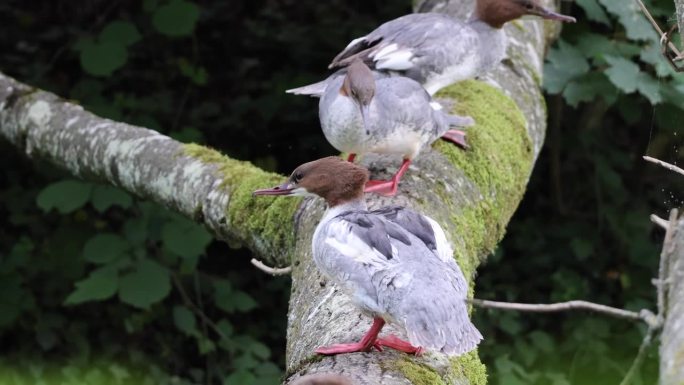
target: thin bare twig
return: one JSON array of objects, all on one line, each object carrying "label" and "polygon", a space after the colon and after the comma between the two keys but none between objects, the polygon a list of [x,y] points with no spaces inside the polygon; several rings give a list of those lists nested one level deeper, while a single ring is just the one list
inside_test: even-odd
[{"label": "thin bare twig", "polygon": [[654,214],[653,213],[650,217],[650,220],[655,224],[663,229],[667,230],[669,226],[669,222],[666,220]]},{"label": "thin bare twig", "polygon": [[276,268],[270,267],[266,265],[262,262],[258,260],[253,258],[250,262],[256,267],[261,270],[265,272],[274,276],[285,275],[290,274],[292,270],[292,266],[288,266],[283,268]]},{"label": "thin bare twig", "polygon": [[475,299],[469,300],[469,302],[478,307],[495,309],[545,313],[550,312],[556,312],[576,310],[587,310],[629,320],[645,322],[649,326],[656,324],[655,314],[645,309],[639,312],[630,311],[581,300],[577,300],[559,303],[547,304],[530,304],[503,302]]},{"label": "thin bare twig", "polygon": [[[635,0],[638,4],[644,14],[655,30],[661,38],[661,39],[665,36],[665,32],[661,29],[657,22],[650,13],[647,8],[641,0]],[[681,53],[673,42],[668,42],[668,46],[677,56],[681,56]]]},{"label": "thin bare twig", "polygon": [[228,336],[219,328],[214,321],[210,318],[191,300],[178,276],[175,274],[171,274],[172,280],[174,285],[180,294],[183,301],[185,305],[189,308],[207,325],[212,328],[217,335],[222,339],[227,339]]},{"label": "thin bare twig", "polygon": [[643,156],[643,159],[647,161],[652,163],[657,164],[669,170],[677,173],[681,175],[684,175],[684,169],[678,167],[674,165],[655,158],[653,158],[649,156]]},{"label": "thin bare twig", "polygon": [[630,383],[634,375],[641,366],[646,355],[646,350],[650,345],[653,339],[653,336],[656,330],[655,328],[649,327],[647,332],[639,348],[637,355],[622,381],[621,381],[620,385],[626,385]]}]

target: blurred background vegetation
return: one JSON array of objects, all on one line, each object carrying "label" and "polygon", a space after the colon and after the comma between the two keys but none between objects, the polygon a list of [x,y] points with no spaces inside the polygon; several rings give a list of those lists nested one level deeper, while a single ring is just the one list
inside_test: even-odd
[{"label": "blurred background vegetation", "polygon": [[[247,250],[215,241],[201,228],[172,213],[113,188],[78,181],[44,163],[30,162],[2,141],[0,153],[0,384],[277,384],[283,372],[289,277],[273,278],[251,267]],[[183,141],[204,143],[235,157],[284,174],[302,162],[335,153],[320,134],[315,100],[284,95],[285,89],[320,79],[330,58],[347,42],[389,19],[410,12],[410,0],[298,0],[204,1],[168,0],[71,2],[6,0],[0,3],[0,71],[73,100],[101,116],[149,127]],[[507,237],[479,273],[476,291],[479,298],[531,302],[583,299],[633,309],[654,305],[654,291],[650,281],[655,275],[661,234],[650,225],[647,215],[681,205],[682,182],[640,159],[646,154],[677,164],[684,110],[684,75],[676,75],[659,55],[658,39],[633,3],[625,0],[580,0],[562,3],[563,12],[575,15],[581,22],[565,26],[558,42],[549,51],[544,75],[549,115],[549,134],[523,203],[509,227]],[[634,324],[587,314],[535,315],[476,310],[474,319],[486,338],[480,349],[493,384],[617,384],[634,358],[644,330]],[[673,0],[646,1],[663,25],[673,22]],[[657,375],[657,351],[652,349],[636,383],[653,384]]]}]

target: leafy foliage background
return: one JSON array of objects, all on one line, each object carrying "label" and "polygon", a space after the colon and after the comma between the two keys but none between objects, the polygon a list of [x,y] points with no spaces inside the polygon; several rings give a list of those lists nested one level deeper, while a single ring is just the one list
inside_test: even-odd
[{"label": "leafy foliage background", "polygon": [[[179,383],[276,384],[282,374],[289,278],[270,278],[249,265],[249,251],[214,241],[200,226],[115,188],[77,181],[41,162],[29,162],[8,145],[0,142],[0,200],[0,383]],[[250,160],[265,168],[287,173],[299,163],[334,153],[319,131],[316,100],[284,95],[283,90],[320,79],[330,58],[352,38],[360,36],[383,21],[410,12],[410,2],[343,0],[216,1],[158,0],[108,2],[97,0],[87,2],[10,0],[0,3],[0,69],[20,80],[70,98],[102,116],[156,129],[183,141],[206,143],[236,158]],[[635,309],[654,303],[652,279],[661,235],[648,224],[648,214],[680,205],[682,183],[640,160],[644,153],[677,163],[684,102],[684,79],[669,68],[658,54],[658,39],[630,0],[579,0],[562,6],[581,21],[564,28],[560,41],[549,51],[544,77],[549,111],[549,134],[526,197],[498,251],[480,271],[476,291],[481,298],[535,302],[582,298]],[[475,311],[476,321],[486,338],[480,350],[494,384],[617,384],[635,355],[643,330],[629,323],[585,314],[539,315]],[[674,11],[671,0],[646,2],[664,24]],[[657,370],[654,350],[638,381],[653,383]]]}]

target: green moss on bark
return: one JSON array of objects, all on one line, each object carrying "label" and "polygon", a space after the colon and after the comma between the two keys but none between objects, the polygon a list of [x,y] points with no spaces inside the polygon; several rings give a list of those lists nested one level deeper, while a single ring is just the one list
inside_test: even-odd
[{"label": "green moss on bark", "polygon": [[438,141],[434,146],[479,189],[481,196],[474,205],[459,208],[454,205],[444,189],[437,192],[443,195],[444,201],[450,205],[451,218],[455,229],[452,240],[459,240],[462,247],[456,251],[459,263],[467,276],[472,276],[481,258],[491,253],[504,234],[507,223],[519,204],[526,186],[533,162],[532,142],[528,135],[526,123],[523,115],[515,103],[501,91],[485,83],[471,80],[462,82],[443,90],[438,96],[451,98],[458,101],[454,112],[473,117],[476,122],[474,126],[467,129],[467,138],[471,148],[465,151],[443,141]]},{"label": "green moss on bark", "polygon": [[191,157],[216,167],[216,171],[222,179],[221,188],[231,195],[225,210],[227,223],[241,238],[257,244],[259,250],[268,250],[274,258],[270,262],[283,263],[289,263],[295,245],[294,228],[294,215],[301,201],[301,198],[253,197],[252,192],[257,189],[266,188],[282,183],[285,177],[274,173],[266,172],[248,162],[240,161],[229,158],[212,149],[195,144],[188,144],[183,146],[183,155]]},{"label": "green moss on bark", "polygon": [[464,355],[450,359],[450,366],[444,369],[443,373],[432,367],[418,361],[414,358],[405,356],[391,363],[388,368],[399,371],[414,385],[441,385],[460,384],[464,383],[464,378],[471,385],[485,385],[487,380],[486,368],[480,361],[476,350]]},{"label": "green moss on bark", "polygon": [[437,372],[432,368],[426,365],[407,359],[396,361],[396,365],[395,369],[402,373],[413,385],[445,385],[447,384]]},{"label": "green moss on bark", "polygon": [[486,366],[481,362],[476,349],[464,355],[450,359],[451,363],[452,377],[456,376],[459,379],[464,378],[468,379],[471,385],[485,385],[487,382],[487,377]]}]

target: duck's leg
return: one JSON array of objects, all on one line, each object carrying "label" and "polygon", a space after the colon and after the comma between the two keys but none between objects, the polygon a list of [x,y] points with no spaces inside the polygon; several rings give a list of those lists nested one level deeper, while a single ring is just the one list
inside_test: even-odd
[{"label": "duck's leg", "polygon": [[390,335],[390,336],[382,338],[377,338],[377,344],[384,347],[387,347],[410,354],[413,354],[418,356],[422,354],[424,350],[422,347],[418,347],[414,346],[407,341],[403,340],[399,338],[394,335]]},{"label": "duck's leg", "polygon": [[374,346],[379,350],[383,350],[377,343],[377,337],[385,323],[384,319],[378,317],[374,319],[372,326],[359,342],[355,343],[336,344],[316,349],[316,353],[324,355],[332,355],[344,353],[361,352],[369,352]]},{"label": "duck's leg", "polygon": [[356,157],[356,154],[354,153],[349,153],[347,160],[349,162],[353,163]]},{"label": "duck's leg", "polygon": [[466,134],[464,131],[455,129],[450,129],[440,138],[453,143],[464,149],[469,148],[465,138]]},{"label": "duck's leg", "polygon": [[408,170],[411,160],[409,159],[404,159],[402,165],[392,178],[389,180],[381,181],[383,180],[371,180],[367,182],[364,192],[372,192],[387,196],[394,196],[397,191],[399,182],[404,173]]},{"label": "duck's leg", "polygon": [[[469,147],[467,143],[465,138],[466,134],[463,130],[457,129],[450,129],[440,138],[451,142],[465,149]],[[452,127],[468,127],[474,125],[475,121],[470,117],[466,116],[450,115],[446,115],[448,123]]]}]

